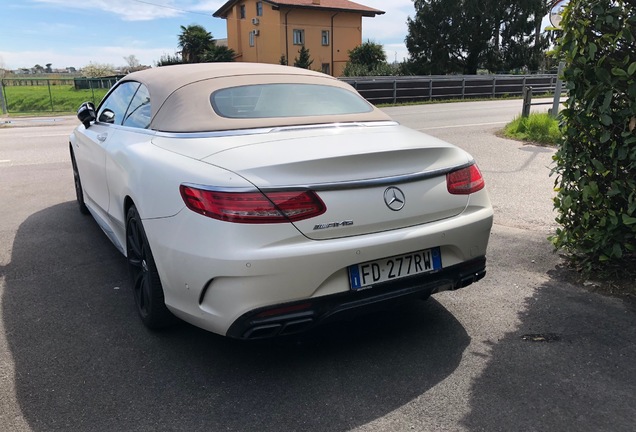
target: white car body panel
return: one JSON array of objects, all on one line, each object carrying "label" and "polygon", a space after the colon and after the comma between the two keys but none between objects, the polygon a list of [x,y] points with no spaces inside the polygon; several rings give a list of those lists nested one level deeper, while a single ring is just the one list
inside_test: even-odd
[{"label": "white car body panel", "polygon": [[[335,127],[272,132],[263,136],[178,139],[155,138],[152,143],[160,142],[161,147],[180,154],[189,155],[211,164],[224,167],[238,174],[260,189],[297,187],[315,190],[328,189],[319,193],[327,208],[327,213],[315,218],[294,223],[297,228],[309,238],[320,239],[357,235],[411,226],[455,216],[463,211],[468,201],[467,195],[449,195],[446,190],[446,181],[444,176],[418,181],[410,181],[402,187],[409,198],[404,210],[398,213],[390,210],[380,198],[388,185],[399,183],[392,178],[417,174],[423,175],[451,166],[463,166],[471,161],[470,156],[450,144],[394,124],[389,126]],[[314,226],[344,221],[352,223],[335,230],[315,230]],[[380,180],[380,185],[362,187],[356,184],[362,181]],[[202,158],[206,148],[214,153]]]},{"label": "white car body panel", "polygon": [[[71,149],[77,163],[85,204],[109,238],[124,255],[127,250],[127,209],[135,204],[161,281],[165,306],[177,316],[207,330],[236,337],[248,337],[248,327],[233,329],[238,324],[250,325],[252,313],[294,302],[327,300],[344,296],[373,300],[374,287],[362,293],[352,291],[347,268],[357,264],[439,247],[442,268],[431,272],[425,294],[464,286],[485,276],[485,256],[494,214],[485,188],[469,194],[450,194],[446,174],[475,164],[471,156],[455,146],[391,122],[374,108],[369,121],[333,123],[335,115],[322,125],[314,115],[309,124],[298,126],[299,117],[289,125],[203,132],[171,132],[95,122],[78,127],[70,137]],[[203,215],[188,208],[180,190],[184,186],[217,192],[275,193],[279,191],[312,191],[325,205],[324,212],[309,219],[261,224],[227,222]],[[404,196],[403,208],[390,208],[385,194],[389,188],[397,188]],[[192,69],[197,76],[205,75],[207,66],[195,65]],[[196,129],[205,123],[205,116],[199,115],[191,127]],[[377,290],[391,296],[391,286],[384,284]],[[165,72],[145,71],[140,77],[153,77]],[[311,83],[314,72],[301,79]],[[231,66],[252,70],[259,66]],[[265,118],[263,124],[275,123],[272,118]],[[170,75],[176,87],[180,78]],[[254,125],[262,120],[247,119]],[[290,74],[303,74],[292,69]]]},{"label": "white car body panel", "polygon": [[[437,246],[441,246],[443,266],[450,266],[484,254],[492,223],[492,213],[486,191],[480,191],[471,198],[471,203],[461,217],[367,236],[359,236],[327,241],[312,241],[301,235],[289,225],[269,226],[266,231],[257,227],[223,226],[223,222],[211,221],[185,210],[174,218],[144,221],[149,237],[156,239],[152,246],[158,261],[165,264],[159,270],[166,286],[166,303],[177,316],[200,327],[216,333],[225,334],[234,321],[248,311],[269,305],[348,292],[350,288],[346,269],[349,265]],[[217,230],[210,226],[219,223],[223,228]],[[194,235],[198,239],[195,244],[191,240]],[[232,244],[231,248],[222,246]]]},{"label": "white car body panel", "polygon": [[99,214],[104,214],[108,211],[109,201],[108,185],[106,179],[105,165],[107,158],[107,147],[110,143],[116,131],[109,125],[95,125],[88,129],[82,128],[82,133],[75,135],[75,155],[84,185],[85,193],[95,208],[99,209]]}]

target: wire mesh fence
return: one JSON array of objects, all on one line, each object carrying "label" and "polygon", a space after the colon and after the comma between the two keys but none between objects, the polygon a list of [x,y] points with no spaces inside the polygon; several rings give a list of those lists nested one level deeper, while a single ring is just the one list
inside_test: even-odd
[{"label": "wire mesh fence", "polygon": [[0,81],[0,87],[2,103],[2,111],[10,113],[73,112],[84,102],[91,101],[96,104],[100,102],[109,89],[116,83],[119,77],[110,77],[97,79],[77,78],[6,78]]}]

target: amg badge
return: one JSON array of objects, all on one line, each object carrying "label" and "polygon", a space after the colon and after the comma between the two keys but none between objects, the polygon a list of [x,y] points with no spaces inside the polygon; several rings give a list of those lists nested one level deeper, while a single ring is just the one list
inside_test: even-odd
[{"label": "amg badge", "polygon": [[354,225],[354,222],[351,220],[346,220],[348,221],[336,222],[329,223],[323,224],[318,224],[314,226],[314,230],[322,230],[326,229],[343,227],[350,226]]}]

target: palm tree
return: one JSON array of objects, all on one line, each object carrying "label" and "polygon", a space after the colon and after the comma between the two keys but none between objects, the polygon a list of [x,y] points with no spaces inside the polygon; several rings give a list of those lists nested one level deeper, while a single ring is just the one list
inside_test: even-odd
[{"label": "palm tree", "polygon": [[233,62],[236,56],[235,51],[230,48],[226,46],[220,45],[215,45],[212,49],[208,50],[204,58],[204,62]]},{"label": "palm tree", "polygon": [[184,63],[196,63],[203,62],[207,52],[215,46],[212,34],[199,25],[190,25],[186,27],[181,26],[181,33],[178,37],[178,45],[181,49],[180,53]]}]

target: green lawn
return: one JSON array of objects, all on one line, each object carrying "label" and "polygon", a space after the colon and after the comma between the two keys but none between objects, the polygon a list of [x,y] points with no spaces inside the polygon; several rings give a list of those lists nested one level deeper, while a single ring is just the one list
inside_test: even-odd
[{"label": "green lawn", "polygon": [[91,101],[96,104],[100,102],[108,90],[107,89],[83,90],[76,90],[73,85],[39,85],[35,86],[4,86],[7,109],[10,114],[16,113],[49,112],[65,112],[74,113],[83,102]]}]

